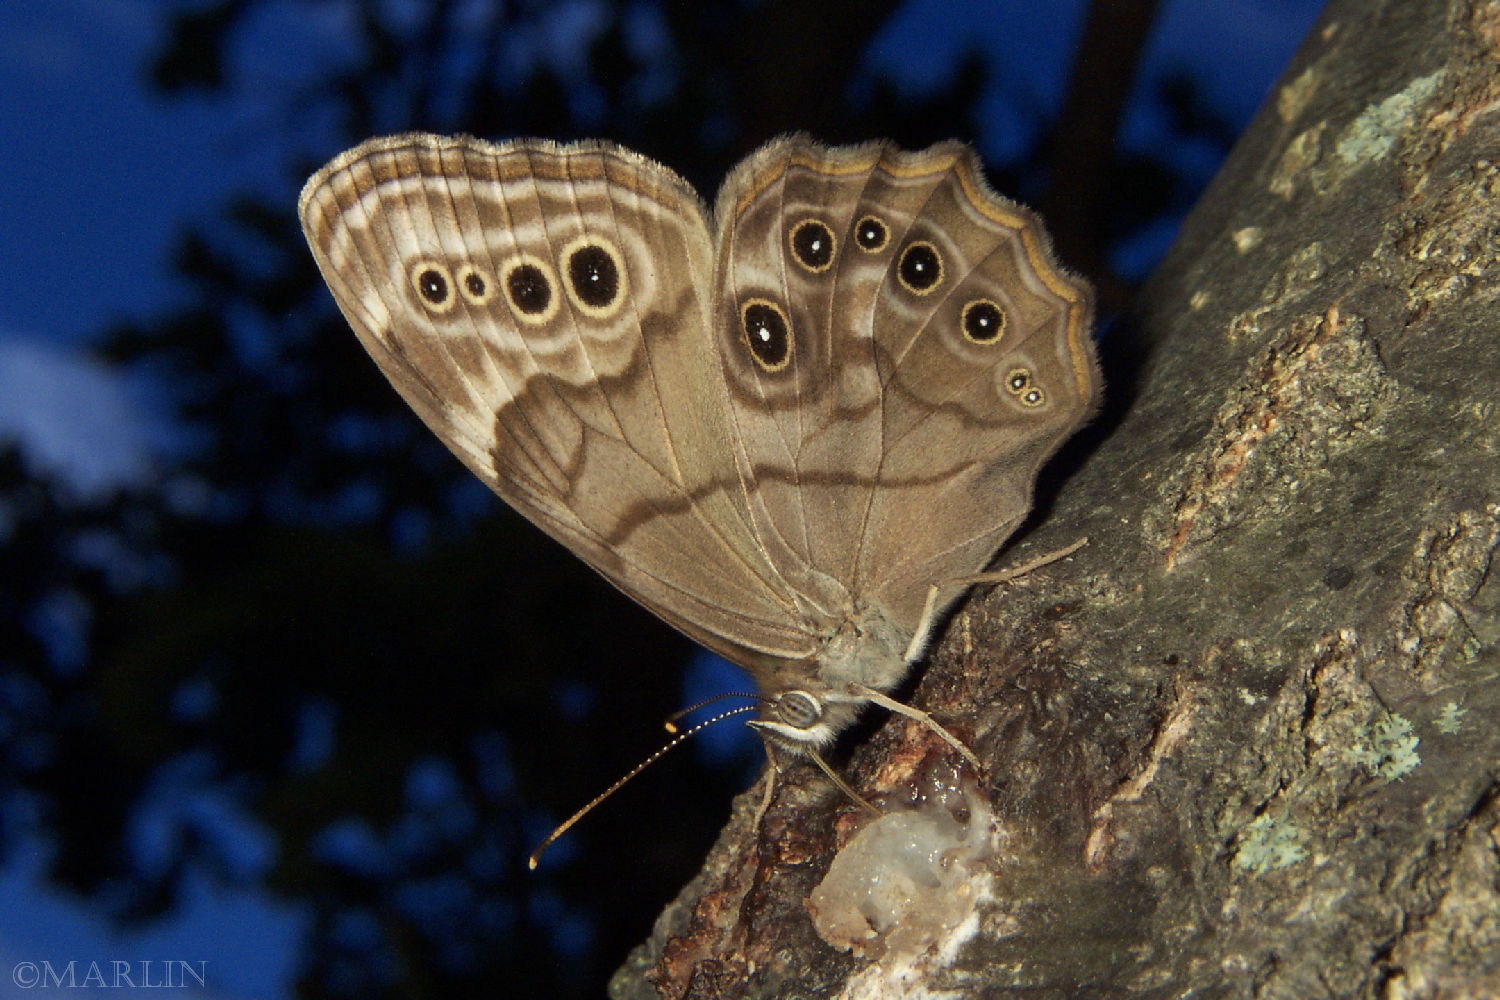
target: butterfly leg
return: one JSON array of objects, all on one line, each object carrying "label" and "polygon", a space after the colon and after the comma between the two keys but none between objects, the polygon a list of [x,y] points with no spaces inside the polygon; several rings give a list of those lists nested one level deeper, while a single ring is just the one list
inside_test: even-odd
[{"label": "butterfly leg", "polygon": [[838,775],[830,765],[814,750],[809,749],[804,751],[835,785],[842,792],[862,808],[876,817],[883,816],[882,812],[860,795]]},{"label": "butterfly leg", "polygon": [[977,583],[1004,583],[1069,556],[1088,544],[1089,538],[1085,536],[1064,547],[1048,552],[1021,565],[1003,570],[978,574],[955,581],[967,585]]},{"label": "butterfly leg", "polygon": [[[940,594],[953,588],[961,589],[978,583],[997,584],[1012,580],[1071,555],[1088,543],[1086,535],[1067,546],[1044,554],[1021,565],[1002,570],[935,582],[930,586],[917,628],[904,655],[907,663],[914,662],[922,656],[946,602],[939,603]],[[960,752],[978,772],[983,773],[982,765],[971,750],[923,711],[895,700],[872,688],[866,688],[862,693],[872,701],[891,711],[904,715],[926,726]]]},{"label": "butterfly leg", "polygon": [[[836,772],[817,751],[808,746],[797,749],[797,755],[811,760],[831,781],[836,787],[852,801],[875,816],[882,816],[882,812],[860,795],[845,781]],[[766,739],[764,744],[771,767],[768,779],[766,796],[757,815],[757,824],[770,803],[775,780],[783,771],[783,766],[775,751],[775,747],[770,739]]]},{"label": "butterfly leg", "polygon": [[864,688],[860,693],[879,706],[907,717],[925,726],[959,752],[970,764],[977,774],[985,774],[985,769],[973,751],[924,711],[896,700],[872,688]]},{"label": "butterfly leg", "polygon": [[764,741],[763,745],[768,759],[768,766],[765,777],[765,789],[752,821],[752,828],[758,831],[774,798],[776,782],[781,772],[781,765],[769,741]]},{"label": "butterfly leg", "polygon": [[977,583],[995,584],[1008,582],[1073,554],[1088,543],[1088,537],[1084,536],[1067,546],[1044,554],[1021,565],[1002,570],[935,582],[930,586],[918,625],[904,655],[906,662],[911,663],[922,656],[942,610],[946,605],[938,602],[939,594],[950,588],[965,588]]}]

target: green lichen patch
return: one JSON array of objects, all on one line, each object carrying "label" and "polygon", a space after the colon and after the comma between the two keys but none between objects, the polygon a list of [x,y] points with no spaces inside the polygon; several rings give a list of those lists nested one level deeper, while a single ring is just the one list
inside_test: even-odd
[{"label": "green lichen patch", "polygon": [[1252,820],[1241,833],[1239,845],[1234,858],[1235,865],[1243,870],[1259,875],[1287,867],[1307,858],[1306,844],[1308,833],[1285,818],[1266,812]]},{"label": "green lichen patch", "polygon": [[1388,782],[1399,779],[1414,770],[1422,761],[1416,750],[1421,739],[1414,734],[1411,722],[1398,714],[1388,713],[1376,720],[1345,753],[1346,759]]}]

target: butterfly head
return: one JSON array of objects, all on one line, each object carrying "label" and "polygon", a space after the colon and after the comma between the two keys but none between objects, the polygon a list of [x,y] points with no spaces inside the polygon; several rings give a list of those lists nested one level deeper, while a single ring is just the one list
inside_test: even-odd
[{"label": "butterfly head", "polygon": [[851,695],[842,696],[826,691],[820,694],[801,688],[783,691],[767,699],[762,717],[749,723],[764,738],[793,753],[819,750],[829,745],[853,720],[868,698]]}]

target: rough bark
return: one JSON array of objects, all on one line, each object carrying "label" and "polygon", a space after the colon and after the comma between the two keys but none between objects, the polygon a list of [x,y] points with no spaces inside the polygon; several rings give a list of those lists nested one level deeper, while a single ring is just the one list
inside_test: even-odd
[{"label": "rough bark", "polygon": [[[1092,997],[1478,997],[1500,994],[1500,582],[1492,569],[1500,519],[1500,4],[1458,0],[1334,0],[1141,295],[1132,325],[1105,338],[1111,402],[1027,537],[1000,561],[1018,562],[1087,534],[1081,553],[973,598],[955,616],[911,697],[967,739],[990,768],[977,790],[995,819],[970,924],[923,951],[860,959],[829,946],[816,933],[805,902],[854,831],[866,822],[809,766],[788,770],[763,816],[759,785],[746,794],[704,868],[611,985],[615,997],[963,996]],[[890,810],[925,807],[955,784],[943,746],[908,719],[893,719],[857,747],[846,773]]]}]

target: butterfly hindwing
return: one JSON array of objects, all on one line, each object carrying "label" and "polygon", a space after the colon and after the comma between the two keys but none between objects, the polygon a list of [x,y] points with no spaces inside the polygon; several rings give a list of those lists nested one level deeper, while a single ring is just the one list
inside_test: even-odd
[{"label": "butterfly hindwing", "polygon": [[[1090,309],[1089,287],[1057,266],[1034,215],[989,191],[968,148],[951,142],[910,154],[884,144],[829,148],[794,135],[762,149],[732,174],[717,202],[719,233],[715,336],[736,410],[731,423],[758,530],[785,576],[821,581],[821,587],[875,601],[897,624],[913,629],[930,584],[976,572],[1026,515],[1038,467],[1091,411],[1099,385],[1087,332]],[[758,319],[786,324],[784,357],[753,349]]]}]

